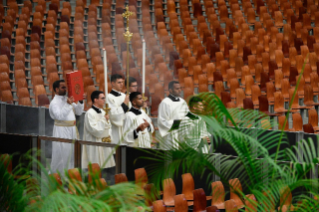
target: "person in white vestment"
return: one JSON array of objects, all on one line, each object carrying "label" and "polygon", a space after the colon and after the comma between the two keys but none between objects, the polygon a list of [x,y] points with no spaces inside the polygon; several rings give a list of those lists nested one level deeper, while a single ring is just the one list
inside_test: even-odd
[{"label": "person in white vestment", "polygon": [[[129,77],[129,94],[135,92],[139,91],[138,90],[139,85],[138,84],[137,80],[133,77]],[[144,100],[142,108],[146,113],[147,114],[149,114],[150,110],[149,112],[149,108],[146,100],[145,102]],[[132,105],[130,100],[128,107],[129,106],[130,109]],[[127,82],[125,79],[125,86]]]},{"label": "person in white vestment", "polygon": [[[49,112],[51,117],[54,121],[53,133],[53,137],[56,137],[70,139],[79,139],[78,131],[76,125],[76,119],[75,115],[82,115],[84,107],[83,101],[79,101],[78,103],[74,103],[74,97],[66,97],[66,85],[64,80],[58,80],[53,83],[53,88],[55,95],[49,106]],[[52,154],[51,169],[52,173],[60,172],[61,175],[64,176],[64,172],[69,169],[74,168],[74,145],[70,143],[54,142],[52,144]],[[82,97],[85,99],[85,95]]]},{"label": "person in white vestment", "polygon": [[171,81],[168,86],[169,92],[169,96],[163,99],[159,106],[158,113],[158,123],[159,133],[161,137],[160,140],[160,144],[161,148],[165,149],[178,148],[178,141],[177,143],[178,135],[178,126],[181,121],[186,115],[189,111],[188,106],[184,99],[180,98],[181,91],[181,87],[178,81]]},{"label": "person in white vestment", "polygon": [[124,83],[124,79],[123,75],[115,74],[111,76],[111,80],[112,90],[107,97],[107,100],[106,100],[108,104],[110,109],[111,109],[109,113],[112,126],[112,143],[117,144],[121,143],[123,140],[123,126],[125,117],[125,113],[129,110],[128,103],[129,105],[129,96],[124,94],[125,93],[119,92],[123,89]]},{"label": "person in white vestment", "polygon": [[132,146],[136,147],[151,148],[152,138],[152,133],[154,132],[154,128],[151,122],[150,117],[146,114],[142,108],[143,104],[143,98],[141,92],[132,92],[130,95],[130,101],[132,104],[132,106],[125,116],[124,126],[123,130],[124,134],[124,140],[126,144]]},{"label": "person in white vestment", "polygon": [[[91,99],[93,104],[91,108],[86,112],[84,126],[83,140],[87,141],[102,142],[110,142],[112,138],[111,135],[111,124],[109,121],[109,115],[106,115],[103,109],[105,102],[105,94],[101,91],[93,91],[91,95]],[[102,176],[106,172],[108,172],[106,177],[107,181],[111,181],[113,177],[109,172],[113,170],[109,168],[116,166],[115,165],[115,161],[113,155],[112,148],[99,146],[83,145],[82,154],[82,169],[88,169],[89,163],[98,163],[102,170]],[[115,175],[115,169],[113,173]]]},{"label": "person in white vestment", "polygon": [[181,122],[178,129],[178,137],[180,142],[184,142],[189,146],[193,148],[198,151],[200,151],[204,153],[208,153],[208,143],[210,143],[210,139],[209,139],[211,135],[208,132],[207,127],[205,121],[200,118],[197,114],[201,114],[204,110],[203,100],[199,97],[197,96],[193,96],[189,101],[189,107],[190,111]]}]

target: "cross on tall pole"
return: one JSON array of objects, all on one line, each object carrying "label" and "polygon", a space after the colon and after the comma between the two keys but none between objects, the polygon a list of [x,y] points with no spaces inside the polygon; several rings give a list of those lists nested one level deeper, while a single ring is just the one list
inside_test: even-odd
[{"label": "cross on tall pole", "polygon": [[134,13],[130,11],[128,6],[126,6],[126,13],[125,11],[122,15],[126,20],[127,28],[126,26],[126,31],[127,32],[123,33],[125,39],[127,43],[127,53],[126,57],[127,61],[127,71],[126,75],[127,87],[127,94],[129,94],[129,62],[129,43],[133,35],[134,34],[129,31],[129,17],[133,15]]}]

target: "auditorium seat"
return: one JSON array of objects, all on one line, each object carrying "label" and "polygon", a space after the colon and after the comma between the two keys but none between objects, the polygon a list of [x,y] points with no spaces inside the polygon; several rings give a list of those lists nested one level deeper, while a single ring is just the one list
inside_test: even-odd
[{"label": "auditorium seat", "polygon": [[128,182],[128,181],[127,177],[125,173],[120,173],[115,175],[114,176],[115,180],[115,184],[124,183]]}]

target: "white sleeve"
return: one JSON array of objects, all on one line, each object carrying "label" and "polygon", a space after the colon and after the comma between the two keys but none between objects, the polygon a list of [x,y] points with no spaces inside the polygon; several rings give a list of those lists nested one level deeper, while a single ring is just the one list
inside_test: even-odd
[{"label": "white sleeve", "polygon": [[85,117],[85,127],[88,132],[93,136],[97,138],[109,137],[109,128],[111,128],[111,126],[106,120],[104,117],[100,119],[96,119],[96,118],[92,113],[88,112]]},{"label": "white sleeve", "polygon": [[151,130],[150,133],[153,133],[154,131],[154,129],[151,118],[146,114],[144,114],[145,118],[145,119],[150,125]]},{"label": "white sleeve", "polygon": [[80,116],[83,112],[84,108],[84,103],[81,104],[79,101],[77,104],[73,103],[72,106],[74,107],[75,115],[76,115]]},{"label": "white sleeve", "polygon": [[174,120],[172,119],[171,118],[171,113],[170,108],[168,104],[162,101],[159,106],[158,112],[159,110],[158,117],[158,123],[159,131],[161,136],[166,136],[171,128],[173,124]]},{"label": "white sleeve", "polygon": [[56,104],[51,102],[50,107],[49,105],[49,110],[51,118],[55,120],[65,120],[65,117],[73,110],[73,106],[67,103],[65,103],[61,105]]},{"label": "white sleeve", "polygon": [[[123,128],[124,138],[124,142],[128,144],[129,145],[133,144],[135,140],[134,137],[134,132],[136,129],[136,120],[133,120],[131,116],[130,116],[128,112],[125,116],[124,126]],[[137,135],[139,134],[138,132]]]},{"label": "white sleeve", "polygon": [[109,113],[111,123],[116,126],[121,127],[123,126],[123,122],[125,118],[125,112],[123,108],[124,107],[120,105],[116,105],[116,104],[113,99],[109,98],[107,98],[107,102],[110,109],[111,109]]}]

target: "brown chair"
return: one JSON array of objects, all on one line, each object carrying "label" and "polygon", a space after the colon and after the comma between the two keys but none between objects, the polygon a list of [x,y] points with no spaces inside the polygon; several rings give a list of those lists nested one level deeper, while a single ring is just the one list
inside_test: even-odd
[{"label": "brown chair", "polygon": [[237,210],[238,207],[233,199],[229,199],[231,200],[225,201],[225,208],[226,212],[238,212],[238,208]]},{"label": "brown chair", "polygon": [[46,94],[39,94],[37,97],[37,101],[38,101],[37,105],[40,106],[49,107],[50,101]]},{"label": "brown chair", "polygon": [[[174,181],[170,178],[163,180],[163,200],[166,206],[171,206],[169,207],[175,206],[175,203],[174,198],[176,194],[176,189]],[[193,202],[188,202],[188,205],[193,205]]]},{"label": "brown chair", "polygon": [[177,195],[174,197],[175,205],[174,211],[179,212],[188,211],[188,203],[184,195],[185,194],[179,194],[181,195]]},{"label": "brown chair", "polygon": [[219,209],[225,209],[225,192],[224,187],[221,181],[216,181],[211,184],[212,188],[212,200],[211,205],[213,205],[217,207]]},{"label": "brown chair", "polygon": [[78,168],[72,168],[74,169],[69,169],[68,172],[68,176],[70,179],[82,182],[82,178]]},{"label": "brown chair", "polygon": [[[184,194],[186,199],[188,200],[192,200],[194,199],[193,192],[195,189],[194,180],[191,174],[189,173],[185,173],[187,174],[183,174],[182,177],[183,185],[182,190],[182,194]],[[207,195],[207,200],[209,200],[212,198],[208,196]]]},{"label": "brown chair", "polygon": [[206,212],[219,212],[218,208],[217,207],[213,205],[214,206],[210,206],[206,208]]},{"label": "brown chair", "polygon": [[89,164],[88,167],[89,172],[88,177],[88,182],[91,183],[92,183],[92,179],[98,179],[102,177],[101,173],[101,169],[98,163],[92,163],[94,164]]},{"label": "brown chair", "polygon": [[308,123],[311,124],[315,132],[319,131],[318,122],[318,115],[316,110],[314,109],[309,109],[308,112]]},{"label": "brown chair", "polygon": [[303,125],[303,131],[306,133],[315,133],[314,129],[312,125],[308,123],[308,124]]},{"label": "brown chair", "polygon": [[115,184],[124,183],[128,182],[128,181],[127,177],[125,173],[122,173],[114,175],[115,180]]},{"label": "brown chair", "polygon": [[164,201],[162,200],[157,200],[153,202],[153,211],[156,212],[166,212],[166,206],[165,208]]},{"label": "brown chair", "polygon": [[283,113],[287,111],[284,107],[284,99],[282,94],[281,91],[278,91],[274,93],[274,111],[277,113]]},{"label": "brown chair", "polygon": [[[244,207],[244,203],[242,202],[241,197],[240,199],[238,195],[239,193],[237,192],[242,192],[242,187],[240,182],[238,178],[234,178],[236,179],[231,179],[229,180],[230,188],[230,199],[234,200],[235,204],[236,204],[238,209],[242,208]],[[226,206],[226,201],[225,204]],[[226,210],[227,212],[227,207]],[[246,196],[248,196],[247,194]]]},{"label": "brown chair", "polygon": [[301,113],[294,113],[292,114],[293,124],[293,128],[289,129],[291,131],[302,131],[303,129],[303,123],[302,118],[300,114]]},{"label": "brown chair", "polygon": [[289,122],[287,121],[285,125],[285,128],[284,126],[284,122],[285,124],[286,116],[284,115],[282,115],[278,117],[278,126],[279,130],[281,130],[288,131],[289,129]]},{"label": "brown chair", "polygon": [[135,176],[135,182],[136,184],[141,186],[142,188],[147,184],[148,180],[148,178],[145,168],[138,168],[140,169],[136,169],[134,170]]},{"label": "brown chair", "polygon": [[207,205],[206,201],[206,197],[205,192],[202,188],[198,189],[197,189],[193,191],[194,201],[193,211],[196,212],[206,211],[205,210]]}]

